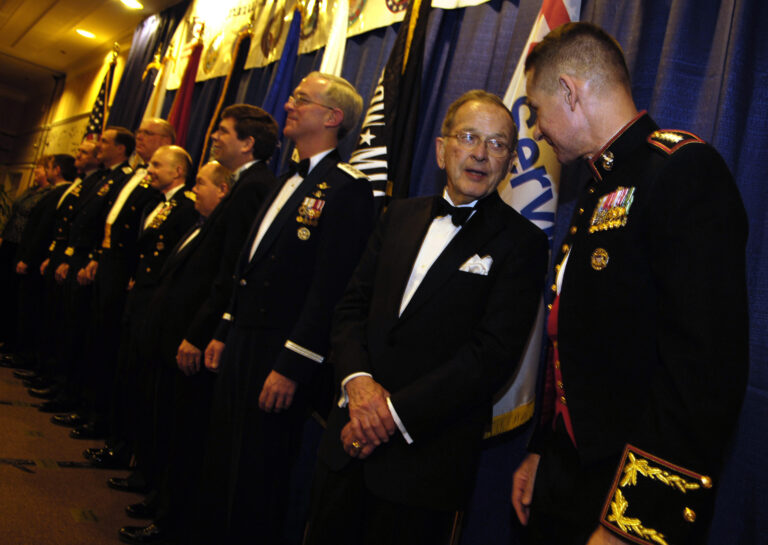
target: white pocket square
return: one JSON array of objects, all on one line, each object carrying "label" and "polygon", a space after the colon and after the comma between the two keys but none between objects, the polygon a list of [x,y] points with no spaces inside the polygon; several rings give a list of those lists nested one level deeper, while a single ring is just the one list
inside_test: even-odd
[{"label": "white pocket square", "polygon": [[489,273],[493,260],[491,256],[487,255],[481,258],[479,255],[475,254],[464,263],[461,266],[459,270],[474,274],[478,274],[486,277]]}]

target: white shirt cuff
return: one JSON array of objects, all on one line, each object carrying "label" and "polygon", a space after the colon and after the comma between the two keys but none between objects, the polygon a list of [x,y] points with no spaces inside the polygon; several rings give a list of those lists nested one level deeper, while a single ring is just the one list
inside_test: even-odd
[{"label": "white shirt cuff", "polygon": [[338,403],[338,408],[343,408],[347,406],[349,401],[348,395],[345,389],[346,384],[351,380],[357,377],[362,376],[367,376],[372,378],[372,374],[365,372],[357,372],[349,375],[342,380],[341,385],[341,394]]},{"label": "white shirt cuff", "polygon": [[399,430],[408,444],[412,444],[413,440],[407,431],[404,425],[400,419],[389,397],[387,397],[387,401],[388,407],[395,422]]}]

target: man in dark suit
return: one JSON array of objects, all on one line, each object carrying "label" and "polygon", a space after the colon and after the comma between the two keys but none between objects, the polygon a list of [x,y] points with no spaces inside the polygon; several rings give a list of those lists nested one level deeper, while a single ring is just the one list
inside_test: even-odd
[{"label": "man in dark suit", "polygon": [[[190,336],[188,331],[202,302],[209,296],[211,287],[226,256],[221,253],[225,246],[221,238],[227,231],[207,222],[230,189],[231,172],[214,160],[199,170],[193,190],[196,196],[195,207],[200,214],[200,219],[175,247],[161,270],[159,284],[152,297],[143,337],[145,345],[151,347],[148,364],[159,379],[154,382],[161,386],[151,403],[169,416],[170,428],[167,460],[160,460],[164,476],[155,495],[149,494],[143,501],[126,507],[129,516],[154,520],[149,526],[126,526],[119,531],[124,538],[140,543],[151,543],[173,537],[180,543],[186,543],[193,525],[197,503],[197,492],[215,375],[205,369],[200,361],[177,359],[177,354],[182,340]],[[222,227],[230,220],[229,216],[217,214],[215,221]]]},{"label": "man in dark suit", "polygon": [[362,99],[351,85],[342,78],[314,72],[302,80],[286,104],[287,118],[283,133],[294,142],[300,163],[297,170],[282,177],[280,189],[274,192],[258,214],[235,270],[235,287],[231,303],[206,351],[206,368],[219,371],[206,464],[206,480],[214,489],[206,488],[206,506],[221,506],[206,509],[207,528],[199,535],[201,541],[250,542],[256,535],[262,543],[280,543],[288,501],[290,472],[299,450],[303,426],[323,378],[323,362],[327,354],[331,311],[341,293],[369,235],[373,219],[372,191],[366,177],[341,161],[336,148],[339,138],[355,126],[362,109]]},{"label": "man in dark suit", "polygon": [[101,136],[97,148],[97,159],[106,168],[87,192],[81,191],[69,228],[68,238],[61,260],[54,273],[56,281],[64,285],[66,337],[66,346],[63,351],[65,364],[75,366],[71,374],[78,385],[78,391],[83,385],[87,370],[86,359],[87,345],[91,336],[90,323],[92,312],[92,278],[89,274],[89,263],[93,260],[104,237],[105,218],[123,186],[133,173],[127,161],[135,146],[133,134],[123,127],[107,127]]},{"label": "man in dark suit", "polygon": [[472,486],[484,428],[491,422],[492,397],[514,374],[535,317],[546,266],[547,242],[544,234],[502,201],[495,189],[511,168],[516,142],[516,130],[512,115],[497,96],[478,90],[465,93],[450,106],[436,144],[438,165],[447,172],[444,196],[424,197],[393,202],[380,222],[333,318],[332,361],[341,395],[322,440],[306,543],[327,543],[330,535],[339,544],[449,544],[456,511],[464,506]]},{"label": "man in dark suit", "polygon": [[74,156],[64,154],[55,154],[49,158],[46,164],[46,176],[50,185],[48,191],[32,209],[22,235],[15,259],[15,271],[20,277],[17,296],[19,304],[18,323],[18,354],[26,355],[30,359],[35,361],[35,367],[42,372],[50,370],[45,365],[37,346],[39,340],[55,335],[54,331],[42,331],[46,316],[43,279],[39,269],[46,255],[55,217],[56,205],[76,175]]},{"label": "man in dark suit", "polygon": [[103,236],[94,247],[88,263],[78,275],[82,285],[93,283],[94,302],[91,317],[91,340],[87,354],[86,387],[89,404],[88,422],[77,426],[70,434],[77,438],[89,438],[104,437],[108,432],[109,410],[117,365],[118,350],[121,338],[121,327],[129,280],[136,267],[138,257],[137,242],[145,207],[154,207],[162,198],[160,192],[153,187],[147,175],[146,164],[160,146],[172,144],[175,138],[174,128],[166,121],[158,119],[145,119],[141,124],[136,136],[136,151],[142,162],[119,190],[104,219]]},{"label": "man in dark suit", "polygon": [[747,306],[745,273],[746,215],[734,180],[718,152],[688,131],[660,130],[645,112],[638,112],[632,97],[628,71],[620,46],[603,30],[589,23],[571,23],[554,30],[533,49],[526,62],[528,103],[536,115],[535,136],[550,143],[562,163],[585,159],[591,175],[577,202],[571,226],[556,256],[556,279],[548,327],[552,341],[541,411],[527,457],[514,474],[512,500],[521,522],[529,526],[531,543],[589,545],[632,543],[705,544],[723,460],[745,391],[747,371]]},{"label": "man in dark suit", "polygon": [[[151,428],[152,419],[141,415],[151,414],[151,407],[145,400],[142,376],[145,366],[140,355],[142,342],[140,333],[143,329],[152,295],[157,285],[160,272],[163,264],[179,240],[196,220],[198,216],[194,206],[194,195],[186,189],[187,180],[193,167],[188,153],[180,147],[167,145],[157,149],[148,163],[146,173],[152,187],[161,193],[162,199],[158,204],[151,203],[145,208],[139,223],[140,232],[136,243],[137,261],[133,271],[128,273],[130,280],[126,282],[128,293],[122,325],[116,380],[113,390],[110,428],[111,438],[105,449],[85,452],[85,456],[98,466],[126,465],[133,451],[137,429]],[[146,460],[140,459],[139,466]]]},{"label": "man in dark suit", "polygon": [[66,257],[65,253],[72,221],[79,209],[80,196],[89,194],[91,190],[99,181],[103,173],[99,168],[100,163],[97,157],[98,147],[95,141],[84,140],[78,147],[75,157],[75,167],[79,175],[65,190],[56,203],[50,231],[40,234],[45,236],[45,255],[39,269],[44,285],[44,306],[43,324],[39,331],[37,342],[38,358],[44,364],[38,375],[64,386],[59,392],[56,399],[45,401],[38,409],[43,412],[62,412],[74,409],[77,403],[76,396],[71,393],[74,388],[72,369],[64,355],[67,351],[68,341],[68,328],[61,318],[65,315],[65,288],[56,279],[55,272]]},{"label": "man in dark suit", "polygon": [[[236,262],[256,214],[265,199],[277,186],[277,181],[266,164],[277,146],[278,126],[272,117],[259,107],[238,103],[224,110],[217,130],[212,136],[212,152],[219,162],[206,165],[201,169],[195,191],[202,198],[198,207],[207,220],[184,236],[162,268],[159,284],[151,303],[144,344],[153,353],[147,361],[159,374],[156,398],[156,410],[162,413],[159,419],[178,417],[174,424],[168,475],[173,487],[164,482],[155,502],[149,495],[147,501],[128,507],[132,514],[140,512],[157,519],[147,527],[127,526],[120,530],[123,541],[149,543],[165,540],[170,536],[182,538],[189,529],[189,517],[194,515],[197,485],[210,405],[213,374],[203,369],[203,351],[211,339],[230,298],[233,289],[232,278]],[[235,173],[227,183],[229,190],[218,196],[225,173]],[[184,407],[189,407],[189,413],[183,414]]]}]

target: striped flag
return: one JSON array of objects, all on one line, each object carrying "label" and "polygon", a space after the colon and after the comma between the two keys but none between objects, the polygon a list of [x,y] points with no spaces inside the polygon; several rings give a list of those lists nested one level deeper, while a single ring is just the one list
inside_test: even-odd
[{"label": "striped flag", "polygon": [[91,112],[86,129],[85,138],[89,140],[98,139],[102,133],[104,129],[108,101],[110,96],[112,83],[116,62],[116,58],[113,56],[103,80],[98,93]]},{"label": "striped flag", "polygon": [[409,197],[410,175],[417,130],[422,66],[428,19],[431,8],[430,0],[411,0],[395,41],[392,51],[380,78],[363,122],[357,148],[350,157],[350,163],[367,175],[371,181],[377,210],[381,210],[388,198]]},{"label": "striped flag", "polygon": [[[557,201],[557,182],[560,172],[560,165],[553,151],[546,142],[533,140],[533,113],[526,106],[524,63],[527,54],[549,31],[565,23],[579,20],[581,0],[544,0],[504,97],[504,102],[512,112],[518,127],[519,142],[517,149],[518,154],[512,174],[500,185],[499,192],[505,201],[538,226],[551,238],[553,231]],[[515,428],[525,423],[533,416],[536,384],[544,322],[543,300],[519,369],[509,389],[495,405],[493,411],[493,422],[490,435],[496,435]]]}]

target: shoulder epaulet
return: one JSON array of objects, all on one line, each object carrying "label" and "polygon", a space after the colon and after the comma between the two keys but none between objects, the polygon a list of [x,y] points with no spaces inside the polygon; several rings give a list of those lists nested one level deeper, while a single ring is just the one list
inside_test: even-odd
[{"label": "shoulder epaulet", "polygon": [[348,174],[354,178],[361,179],[368,179],[367,175],[362,172],[351,165],[343,162],[337,163],[337,167]]},{"label": "shoulder epaulet", "polygon": [[127,166],[122,167],[122,171],[126,174],[130,174],[133,170],[129,165],[125,165]]},{"label": "shoulder epaulet", "polygon": [[670,155],[684,146],[693,143],[704,143],[704,140],[689,132],[680,130],[663,129],[655,131],[649,135],[647,139],[648,143]]},{"label": "shoulder epaulet", "polygon": [[193,202],[196,202],[196,195],[194,192],[187,190],[185,192],[184,190],[184,195],[190,200]]}]

